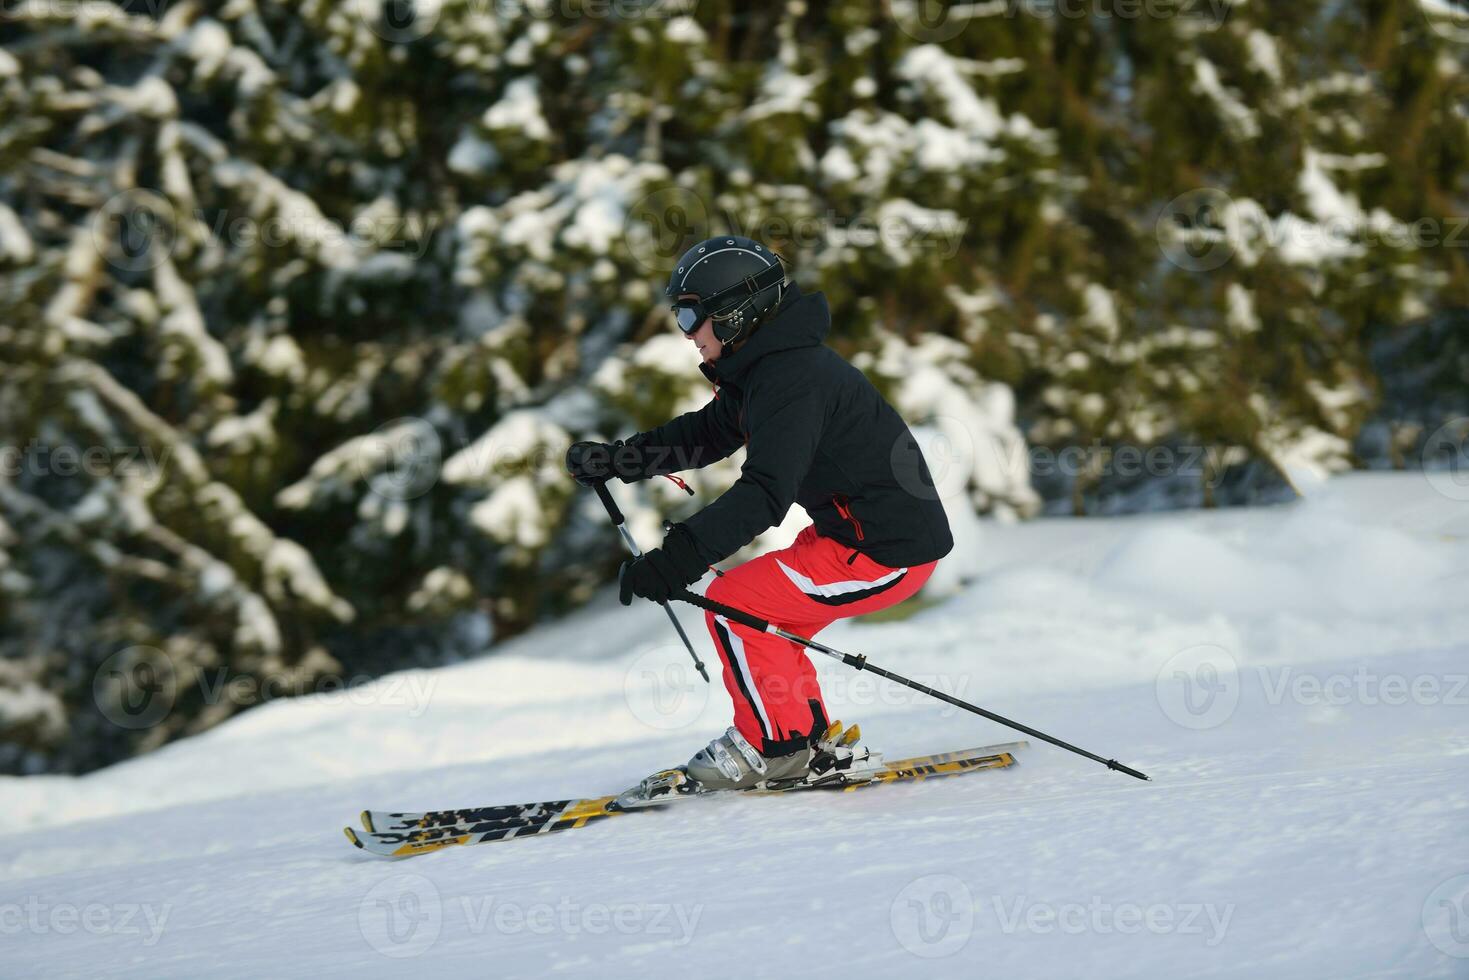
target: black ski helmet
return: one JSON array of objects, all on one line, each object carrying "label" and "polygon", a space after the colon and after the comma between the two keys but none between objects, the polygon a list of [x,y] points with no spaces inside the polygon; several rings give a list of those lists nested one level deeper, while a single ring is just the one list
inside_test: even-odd
[{"label": "black ski helmet", "polygon": [[715,336],[723,344],[727,345],[754,330],[777,308],[783,295],[786,277],[781,259],[771,250],[751,239],[738,236],[718,236],[694,245],[680,258],[668,282],[665,296],[676,305],[680,295],[693,294],[699,298],[695,306],[701,323],[704,317],[712,317]]}]

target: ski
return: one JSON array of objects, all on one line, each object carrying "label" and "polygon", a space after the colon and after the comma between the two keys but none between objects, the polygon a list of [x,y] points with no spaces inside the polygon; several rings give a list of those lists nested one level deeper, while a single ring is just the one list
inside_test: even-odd
[{"label": "ski", "polygon": [[344,827],[347,838],[356,847],[381,856],[406,857],[450,847],[494,842],[581,828],[610,817],[693,799],[731,794],[765,795],[818,790],[852,791],[885,784],[944,777],[983,770],[1008,768],[1016,764],[1014,752],[1028,743],[1017,742],[880,763],[874,767],[812,783],[803,782],[787,786],[689,793],[662,797],[632,805],[619,802],[620,795],[453,810],[418,812],[363,811],[364,831]]}]

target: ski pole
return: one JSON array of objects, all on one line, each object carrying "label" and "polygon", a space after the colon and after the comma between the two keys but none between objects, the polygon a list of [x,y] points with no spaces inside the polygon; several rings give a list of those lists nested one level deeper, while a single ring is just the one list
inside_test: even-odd
[{"label": "ski pole", "polygon": [[[625,524],[625,517],[608,490],[605,480],[599,480],[592,485],[607,511],[610,519],[619,532],[628,549],[634,557],[641,557],[642,553]],[[706,682],[711,682],[705,666],[699,657],[670,605],[666,602],[661,602],[662,606],[694,662],[699,673]]]},{"label": "ski pole", "polygon": [[850,655],[826,646],[814,640],[791,633],[749,613],[685,590],[677,598],[761,632],[766,632],[830,656],[859,671],[866,670],[885,678],[1085,757],[1115,770],[1142,780],[1150,780],[1149,776],[1115,760],[1105,759],[1079,747],[871,664],[864,655]]}]

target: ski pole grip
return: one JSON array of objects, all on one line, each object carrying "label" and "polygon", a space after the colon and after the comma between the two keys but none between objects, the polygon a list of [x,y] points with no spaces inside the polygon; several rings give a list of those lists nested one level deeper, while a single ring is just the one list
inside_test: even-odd
[{"label": "ski pole grip", "polygon": [[594,483],[593,488],[606,509],[614,525],[620,526],[624,524],[625,518],[607,487],[605,479]]},{"label": "ski pole grip", "polygon": [[760,632],[768,632],[770,623],[747,612],[726,605],[698,594],[685,590],[674,597]]}]

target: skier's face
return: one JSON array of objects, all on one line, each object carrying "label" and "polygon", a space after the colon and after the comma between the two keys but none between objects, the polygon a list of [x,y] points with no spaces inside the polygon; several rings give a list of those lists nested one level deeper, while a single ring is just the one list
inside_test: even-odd
[{"label": "skier's face", "polygon": [[[715,337],[712,318],[706,318],[688,337],[695,345],[699,352],[704,363],[712,363],[720,358],[723,352],[723,346]],[[683,294],[679,299],[696,298],[696,294]]]}]

